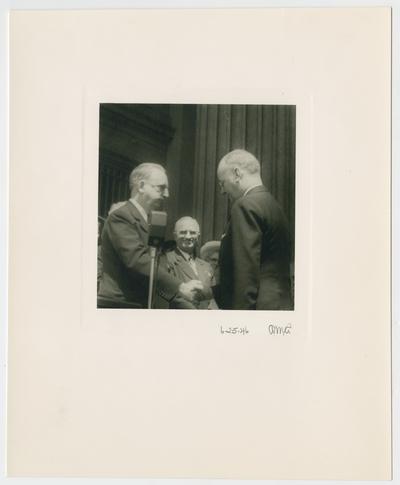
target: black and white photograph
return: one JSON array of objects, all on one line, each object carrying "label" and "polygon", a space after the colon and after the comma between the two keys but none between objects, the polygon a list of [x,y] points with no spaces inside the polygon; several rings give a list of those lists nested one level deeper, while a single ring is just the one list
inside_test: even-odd
[{"label": "black and white photograph", "polygon": [[9,99],[0,114],[8,118],[7,205],[6,310],[1,411],[6,437],[3,444],[7,475],[23,484],[28,480],[99,480],[112,485],[118,479],[163,483],[256,480],[313,482],[340,481],[385,481],[398,477],[395,410],[399,365],[392,302],[391,242],[392,138],[397,112],[392,111],[392,88],[400,78],[392,72],[392,7],[339,7],[211,8],[162,7],[149,0],[139,8],[85,8],[89,0],[74,1],[76,8],[32,9],[31,5],[9,11],[9,47],[4,50],[9,66]]},{"label": "black and white photograph", "polygon": [[253,105],[138,104],[100,103],[99,108],[99,163],[98,196],[97,285],[97,308],[152,309],[293,310],[295,290],[295,175],[296,105]]}]

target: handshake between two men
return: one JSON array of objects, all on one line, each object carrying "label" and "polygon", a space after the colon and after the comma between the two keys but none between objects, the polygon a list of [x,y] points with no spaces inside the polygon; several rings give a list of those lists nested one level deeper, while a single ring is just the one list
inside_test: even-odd
[{"label": "handshake between two men", "polygon": [[[163,200],[168,196],[168,179],[163,166],[144,162],[132,171],[129,180],[131,196],[128,201],[109,215],[104,225],[101,241],[101,253],[103,270],[99,285],[98,300],[113,301],[113,305],[125,305],[130,304],[143,308],[147,306],[151,261],[148,244],[149,228],[148,213],[162,209]],[[156,308],[165,308],[165,301],[169,308],[178,309],[208,308],[209,301],[212,297],[211,292],[212,273],[210,265],[196,257],[196,249],[200,233],[197,221],[190,217],[182,217],[175,225],[176,249],[162,255],[159,262],[156,280],[157,299]]]},{"label": "handshake between two men", "polygon": [[206,288],[200,280],[192,280],[180,284],[179,289],[178,295],[189,302],[195,305],[195,306],[199,304],[203,301],[209,301],[212,297],[212,292],[210,287]]},{"label": "handshake between two men", "polygon": [[178,297],[169,302],[169,308],[174,309],[209,309],[210,301],[213,297],[211,287],[214,283],[213,270],[210,264],[197,256],[200,231],[199,225],[197,221],[191,217],[187,216],[179,219],[175,224],[174,231],[175,249],[168,251],[164,254],[160,265],[166,267],[169,274],[181,283],[179,286]]},{"label": "handshake between two men", "polygon": [[[241,310],[293,310],[290,274],[291,244],[287,220],[281,207],[263,184],[261,177],[260,163],[252,154],[244,150],[236,149],[224,156],[218,164],[217,176],[222,195],[226,194],[232,202],[229,221],[220,244],[217,278],[215,269],[208,262],[197,257],[197,248],[200,232],[199,224],[192,217],[183,217],[176,222],[174,234],[177,248],[164,254],[164,261],[160,261],[156,284],[158,296],[172,308],[185,308],[211,309],[215,308]],[[168,177],[164,168],[160,165],[152,163],[142,163],[131,172],[129,179],[131,197],[126,203],[108,216],[102,234],[101,249],[103,272],[100,282],[98,296],[122,304],[131,303],[146,308],[147,304],[150,261],[148,246],[149,227],[148,214],[162,209],[163,202],[169,195]]]}]

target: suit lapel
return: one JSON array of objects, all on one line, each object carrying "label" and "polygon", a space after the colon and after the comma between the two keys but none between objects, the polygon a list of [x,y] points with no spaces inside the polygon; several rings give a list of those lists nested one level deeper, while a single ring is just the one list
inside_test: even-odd
[{"label": "suit lapel", "polygon": [[129,201],[127,201],[128,209],[130,213],[132,216],[140,226],[143,231],[147,234],[149,229],[148,223],[146,222],[136,207]]},{"label": "suit lapel", "polygon": [[198,277],[193,270],[190,264],[178,250],[175,250],[178,262],[178,265],[182,273],[186,275],[189,279],[198,279]]}]

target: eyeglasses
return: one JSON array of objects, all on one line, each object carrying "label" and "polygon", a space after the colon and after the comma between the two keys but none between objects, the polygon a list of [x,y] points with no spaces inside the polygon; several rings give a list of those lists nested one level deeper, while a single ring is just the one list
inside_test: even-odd
[{"label": "eyeglasses", "polygon": [[168,191],[168,186],[164,184],[157,185],[151,184],[149,184],[151,187],[156,188],[158,192],[163,193],[166,191]]},{"label": "eyeglasses", "polygon": [[200,235],[201,234],[197,231],[191,230],[180,230],[182,231],[178,231],[177,235],[180,237],[184,237],[184,236],[188,237],[188,236],[192,237],[196,237]]}]

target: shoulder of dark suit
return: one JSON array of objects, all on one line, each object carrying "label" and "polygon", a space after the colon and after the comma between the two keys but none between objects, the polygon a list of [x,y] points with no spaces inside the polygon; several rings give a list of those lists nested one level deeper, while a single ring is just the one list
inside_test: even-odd
[{"label": "shoulder of dark suit", "polygon": [[114,211],[108,216],[107,220],[111,221],[121,219],[136,220],[134,219],[141,221],[141,216],[137,208],[129,201],[128,200],[125,204]]},{"label": "shoulder of dark suit", "polygon": [[232,213],[235,209],[246,208],[250,208],[255,205],[257,205],[262,201],[267,200],[272,197],[271,193],[267,190],[265,186],[258,186],[251,190],[249,193],[235,201],[232,207]]}]

